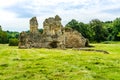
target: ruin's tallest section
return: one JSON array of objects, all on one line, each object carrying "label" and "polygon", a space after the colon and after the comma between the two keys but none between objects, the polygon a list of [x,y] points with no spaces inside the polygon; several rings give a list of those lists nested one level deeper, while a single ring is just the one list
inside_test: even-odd
[{"label": "ruin's tallest section", "polygon": [[45,38],[46,42],[45,43],[47,46],[44,47],[55,48],[64,48],[65,47],[64,44],[64,40],[63,29],[62,31],[63,27],[61,23],[61,18],[57,15],[54,17],[50,17],[46,19],[45,20],[43,23],[44,30],[43,31],[43,35],[47,36]]},{"label": "ruin's tallest section", "polygon": [[38,31],[38,24],[37,19],[38,18],[34,17],[31,19],[30,20],[29,24],[30,22],[30,32],[33,33],[37,33]]},{"label": "ruin's tallest section", "polygon": [[59,35],[63,32],[61,31],[63,27],[61,23],[61,19],[57,14],[54,19],[54,17],[50,17],[46,19],[43,23],[44,30],[43,34],[52,36],[57,35]]}]

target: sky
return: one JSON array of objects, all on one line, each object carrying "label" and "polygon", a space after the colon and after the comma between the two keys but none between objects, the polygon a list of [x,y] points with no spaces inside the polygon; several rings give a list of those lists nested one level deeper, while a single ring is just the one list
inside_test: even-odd
[{"label": "sky", "polygon": [[75,19],[80,22],[89,23],[90,20],[95,19],[99,19],[103,21],[108,21],[113,20],[118,17],[120,17],[120,0],[0,0],[0,25],[1,25],[3,30],[16,31],[20,31],[18,32],[29,30],[29,21],[32,17],[36,16],[39,24],[39,28],[42,28],[43,26],[43,22],[46,18],[50,17],[54,17],[55,15],[59,15],[62,19],[62,24],[64,25],[66,24],[73,19]]}]

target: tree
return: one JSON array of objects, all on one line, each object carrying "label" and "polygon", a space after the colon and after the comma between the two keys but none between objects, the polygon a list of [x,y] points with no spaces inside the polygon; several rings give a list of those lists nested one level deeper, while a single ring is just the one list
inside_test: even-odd
[{"label": "tree", "polygon": [[74,30],[79,30],[79,22],[74,19],[73,19],[64,26],[69,27],[73,29]]},{"label": "tree", "polygon": [[4,44],[7,43],[8,39],[7,38],[7,33],[4,31],[2,31],[2,27],[0,25],[0,43]]},{"label": "tree", "polygon": [[83,22],[79,22],[79,29],[77,31],[81,33],[84,37],[89,39],[90,41],[92,36],[91,34],[91,30],[88,24],[84,24]]},{"label": "tree", "polygon": [[3,31],[0,31],[0,43],[4,44],[7,43],[8,39],[7,37],[7,33]]},{"label": "tree", "polygon": [[104,28],[106,32],[106,38],[107,36],[106,40],[108,41],[110,41],[114,40],[114,32],[113,21],[105,21],[107,22],[103,22],[103,28]]},{"label": "tree", "polygon": [[98,19],[94,19],[90,21],[90,26],[93,33],[92,33],[95,41],[100,42],[105,40],[105,31],[102,24],[102,23],[103,22]]},{"label": "tree", "polygon": [[114,30],[114,37],[115,35],[114,40],[120,40],[120,35],[119,37],[120,29],[120,18],[116,18],[113,22]]},{"label": "tree", "polygon": [[42,35],[43,32],[43,29],[39,29],[39,31]]},{"label": "tree", "polygon": [[19,37],[19,32],[7,31],[6,30],[8,40],[7,43],[9,43],[9,40],[12,39],[18,39]]}]

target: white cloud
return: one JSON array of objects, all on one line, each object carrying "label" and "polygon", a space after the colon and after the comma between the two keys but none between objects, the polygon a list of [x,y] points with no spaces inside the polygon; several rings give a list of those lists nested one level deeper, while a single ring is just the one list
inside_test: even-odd
[{"label": "white cloud", "polygon": [[24,2],[26,0],[0,0],[0,6],[1,8],[4,7],[2,8],[7,7],[13,5],[17,3]]},{"label": "white cloud", "polygon": [[92,19],[97,18],[104,21],[107,20],[112,20],[116,18],[116,17],[120,17],[119,11],[120,9],[120,4],[119,6],[120,0],[1,0],[0,3],[0,8],[1,6],[0,13],[0,25],[2,25],[5,30],[10,29],[8,30],[13,30],[13,29],[18,31],[27,30],[29,27],[29,19],[34,16],[37,16],[39,23],[39,27],[42,27],[42,24],[44,19],[49,17],[52,16],[54,17],[57,13],[62,19],[62,21],[64,25],[73,18],[82,22],[88,22]]}]

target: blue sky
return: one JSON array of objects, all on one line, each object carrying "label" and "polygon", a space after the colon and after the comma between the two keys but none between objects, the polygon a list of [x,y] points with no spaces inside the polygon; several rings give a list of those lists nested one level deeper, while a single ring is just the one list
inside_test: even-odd
[{"label": "blue sky", "polygon": [[120,0],[0,0],[0,25],[2,26],[3,30],[18,31],[24,31],[29,29],[29,19],[33,17],[34,16],[36,16],[38,20],[39,24],[39,28],[41,28],[43,27],[42,23],[43,24],[44,19],[50,17],[54,17],[57,13],[62,19],[62,24],[64,25],[72,19],[75,19],[81,22],[87,23],[91,20],[97,18],[103,21],[113,20],[118,17],[120,17]]}]

